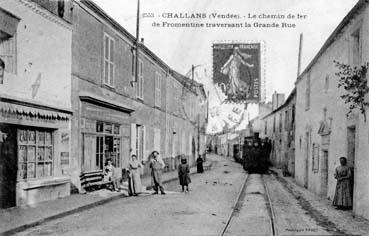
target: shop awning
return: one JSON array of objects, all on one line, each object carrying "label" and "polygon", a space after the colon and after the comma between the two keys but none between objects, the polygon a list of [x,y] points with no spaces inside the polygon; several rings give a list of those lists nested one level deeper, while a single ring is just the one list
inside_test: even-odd
[{"label": "shop awning", "polygon": [[79,97],[81,101],[83,101],[100,106],[115,110],[127,113],[131,113],[136,110],[133,109],[133,108],[121,103],[120,103],[110,100],[103,98],[94,94],[86,93],[82,93]]},{"label": "shop awning", "polygon": [[0,112],[3,113],[7,113],[21,115],[37,117],[49,119],[62,120],[66,120],[70,119],[71,112],[68,111],[62,112],[50,107],[37,107],[37,105],[33,104],[31,104],[35,106],[31,106],[28,104],[17,104],[0,101]]}]

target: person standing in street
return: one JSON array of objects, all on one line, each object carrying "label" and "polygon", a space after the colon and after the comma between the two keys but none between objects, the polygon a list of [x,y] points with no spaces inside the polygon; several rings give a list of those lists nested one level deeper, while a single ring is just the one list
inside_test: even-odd
[{"label": "person standing in street", "polygon": [[140,193],[141,193],[142,188],[141,183],[140,172],[140,168],[143,168],[142,164],[138,161],[137,157],[134,153],[131,157],[131,159],[129,162],[129,169],[131,185],[132,194],[135,196],[136,196]]},{"label": "person standing in street", "polygon": [[333,206],[334,206],[338,209],[345,209],[343,210],[349,209],[352,207],[351,186],[350,184],[351,172],[350,168],[347,165],[347,159],[344,157],[340,157],[340,166],[336,167],[335,173],[334,176],[337,180],[337,183],[333,202]]},{"label": "person standing in street", "polygon": [[200,154],[196,161],[197,163],[197,173],[202,173],[204,172],[203,165],[203,158],[202,160],[201,156]]},{"label": "person standing in street", "polygon": [[158,194],[159,189],[161,193],[163,195],[165,194],[163,186],[161,179],[162,173],[163,168],[165,167],[165,163],[164,162],[159,155],[159,152],[157,151],[153,151],[152,153],[152,157],[150,161],[151,175],[152,179],[152,183],[154,191],[155,191],[154,194]]},{"label": "person standing in street", "polygon": [[188,164],[187,163],[187,159],[184,157],[182,157],[181,162],[178,167],[178,175],[180,184],[182,188],[182,192],[184,192],[186,186],[186,192],[190,191],[189,190],[188,186],[191,181],[189,174],[190,173],[190,169]]}]

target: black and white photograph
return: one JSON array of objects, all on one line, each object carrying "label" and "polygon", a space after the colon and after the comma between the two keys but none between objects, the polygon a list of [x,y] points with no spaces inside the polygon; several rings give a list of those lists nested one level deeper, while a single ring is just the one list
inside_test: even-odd
[{"label": "black and white photograph", "polygon": [[64,0],[0,0],[0,235],[33,236],[247,236],[354,236],[369,235],[369,88],[367,73],[369,66],[369,0]]}]

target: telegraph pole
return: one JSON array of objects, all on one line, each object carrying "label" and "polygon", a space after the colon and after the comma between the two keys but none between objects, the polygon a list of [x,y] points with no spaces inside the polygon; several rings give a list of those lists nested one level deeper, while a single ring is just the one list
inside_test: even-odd
[{"label": "telegraph pole", "polygon": [[198,147],[197,145],[198,158],[200,155],[200,115],[199,111],[197,115],[198,131]]},{"label": "telegraph pole", "polygon": [[300,75],[301,65],[301,59],[302,47],[303,39],[303,35],[301,32],[300,35],[299,45],[298,60],[298,64],[297,77],[301,76]]},{"label": "telegraph pole", "polygon": [[136,38],[135,57],[135,81],[133,82],[137,83],[138,81],[138,75],[139,71],[138,67],[139,61],[139,37],[140,19],[140,0],[137,0],[137,11],[136,28]]}]

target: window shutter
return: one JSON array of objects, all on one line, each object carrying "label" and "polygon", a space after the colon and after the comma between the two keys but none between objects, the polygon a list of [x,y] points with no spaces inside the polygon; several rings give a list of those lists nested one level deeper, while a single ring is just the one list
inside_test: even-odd
[{"label": "window shutter", "polygon": [[96,135],[83,133],[83,160],[82,171],[87,171],[94,170],[97,168],[95,164],[96,154]]},{"label": "window shutter", "polygon": [[131,125],[131,137],[130,146],[131,150],[130,155],[135,154],[137,155],[136,150],[136,140],[137,136],[136,129],[136,125],[137,124],[133,123]]},{"label": "window shutter", "polygon": [[143,154],[143,160],[147,160],[148,158],[148,153],[146,149],[146,127],[144,126],[142,126],[142,131],[143,143],[142,147],[143,151],[142,150]]}]

